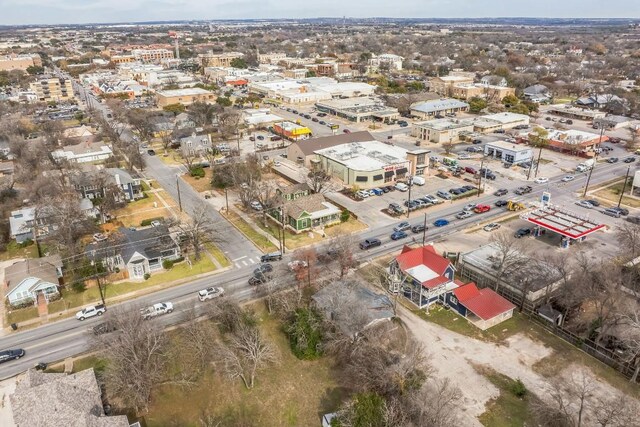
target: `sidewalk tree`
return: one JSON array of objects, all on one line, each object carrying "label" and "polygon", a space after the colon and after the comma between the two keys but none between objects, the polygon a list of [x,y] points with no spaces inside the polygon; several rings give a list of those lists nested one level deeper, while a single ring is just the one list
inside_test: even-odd
[{"label": "sidewalk tree", "polygon": [[318,170],[311,170],[307,175],[306,181],[313,193],[322,193],[333,190],[330,185],[331,180],[331,175],[325,171],[320,169]]},{"label": "sidewalk tree", "polygon": [[187,219],[178,222],[177,226],[180,230],[185,240],[193,251],[195,261],[200,260],[203,248],[206,243],[217,241],[221,241],[223,237],[215,233],[215,225],[208,211],[211,207],[203,202],[199,202],[194,207],[191,213]]}]

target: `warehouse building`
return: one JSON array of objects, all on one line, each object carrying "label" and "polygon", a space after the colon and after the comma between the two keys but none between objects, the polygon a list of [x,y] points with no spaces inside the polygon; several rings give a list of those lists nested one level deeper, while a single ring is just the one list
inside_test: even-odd
[{"label": "warehouse building", "polygon": [[446,98],[439,99],[421,102],[412,105],[410,109],[411,116],[426,120],[428,119],[441,118],[436,116],[443,116],[447,114],[454,114],[460,112],[468,111],[469,108],[469,104],[455,99]]},{"label": "warehouse building", "polygon": [[502,112],[483,116],[474,120],[474,129],[476,132],[489,133],[498,130],[506,130],[515,128],[516,126],[529,125],[530,118],[526,115],[507,112]]},{"label": "warehouse building", "polygon": [[177,104],[181,104],[187,106],[197,101],[209,103],[214,102],[216,98],[215,94],[207,90],[199,88],[186,88],[182,89],[159,91],[156,94],[158,106],[162,108],[168,105]]},{"label": "warehouse building", "polygon": [[311,77],[301,80],[287,79],[265,82],[251,82],[248,86],[249,91],[267,98],[290,104],[297,104],[312,103],[327,100],[334,98],[343,98],[373,95],[376,87],[365,83],[355,82],[337,82],[335,79],[327,77]]},{"label": "warehouse building", "polygon": [[531,161],[533,157],[532,149],[528,146],[515,144],[504,141],[496,141],[485,144],[484,151],[485,156],[489,156],[494,159],[498,159],[505,163],[513,164],[517,164],[529,161]]}]

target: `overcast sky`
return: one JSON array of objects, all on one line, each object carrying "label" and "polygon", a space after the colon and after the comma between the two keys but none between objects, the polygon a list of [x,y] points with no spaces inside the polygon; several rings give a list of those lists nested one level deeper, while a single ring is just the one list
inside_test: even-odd
[{"label": "overcast sky", "polygon": [[83,0],[0,0],[0,24],[81,23],[200,19],[257,18],[370,17],[441,17],[445,18],[484,17],[584,17],[589,18],[606,17],[640,18],[640,0],[538,0],[534,1],[518,0],[323,0],[319,1],[301,0]]}]

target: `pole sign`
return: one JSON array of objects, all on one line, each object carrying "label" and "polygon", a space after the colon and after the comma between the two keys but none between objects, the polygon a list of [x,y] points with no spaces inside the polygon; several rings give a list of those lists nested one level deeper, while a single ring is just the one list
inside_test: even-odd
[{"label": "pole sign", "polygon": [[541,198],[541,202],[544,207],[550,203],[551,196],[550,192],[543,192]]}]

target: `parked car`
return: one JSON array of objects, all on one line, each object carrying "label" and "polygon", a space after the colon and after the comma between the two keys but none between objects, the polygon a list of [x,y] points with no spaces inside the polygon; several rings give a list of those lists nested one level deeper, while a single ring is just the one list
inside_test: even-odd
[{"label": "parked car", "polygon": [[484,213],[490,211],[490,206],[485,204],[480,204],[475,207],[474,212],[479,214],[480,213]]},{"label": "parked car", "polygon": [[449,222],[447,219],[441,218],[442,219],[438,219],[432,224],[437,227],[441,227],[445,226],[449,224]]},{"label": "parked car", "polygon": [[452,198],[452,196],[447,192],[443,190],[438,190],[436,194],[439,197],[446,200],[451,200]]},{"label": "parked car", "polygon": [[465,172],[472,174],[476,174],[478,172],[473,167],[467,166],[468,167],[464,167]]},{"label": "parked car", "polygon": [[263,275],[259,275],[261,276],[253,276],[249,278],[248,283],[249,285],[254,286],[259,285],[265,283],[269,280],[267,276]]},{"label": "parked car", "polygon": [[1,351],[0,354],[0,363],[3,363],[12,360],[16,360],[24,356],[25,354],[25,350],[23,349],[12,349],[10,350]]},{"label": "parked car", "polygon": [[575,178],[575,176],[573,175],[567,175],[560,180],[563,182],[569,182],[574,180]]},{"label": "parked car", "polygon": [[370,193],[372,193],[377,196],[381,196],[385,193],[384,192],[382,189],[378,188],[373,188],[375,189],[370,190]]},{"label": "parked car", "polygon": [[94,242],[101,242],[107,240],[107,236],[102,233],[96,233],[92,235]]},{"label": "parked car", "polygon": [[151,149],[149,149],[148,151],[147,149],[147,154],[151,156],[155,156],[156,154],[155,150]]},{"label": "parked car", "polygon": [[403,221],[395,227],[394,226],[394,231],[403,231],[407,230],[411,228],[411,224],[410,226],[409,222]]},{"label": "parked car", "polygon": [[607,159],[607,162],[610,163],[615,163],[619,161],[620,160],[616,157],[611,157]]},{"label": "parked car", "polygon": [[267,263],[263,263],[256,268],[253,273],[257,276],[258,275],[271,272],[273,271],[273,267],[271,264]]},{"label": "parked car", "polygon": [[148,320],[155,317],[173,312],[173,304],[170,302],[165,302],[163,303],[158,303],[148,307],[141,309],[141,315],[144,320]]},{"label": "parked car", "polygon": [[423,232],[429,228],[424,225],[425,224],[417,224],[411,227],[411,231],[414,233],[419,233]]},{"label": "parked car", "polygon": [[364,250],[371,249],[369,248],[380,246],[382,243],[379,239],[375,238],[369,238],[371,239],[366,239],[362,242],[359,245],[360,249]]},{"label": "parked car", "polygon": [[489,223],[483,227],[483,230],[489,232],[499,229],[501,225],[498,223]]},{"label": "parked car", "polygon": [[464,219],[468,218],[472,216],[472,214],[470,211],[464,210],[455,215],[457,219]]},{"label": "parked car", "polygon": [[406,232],[402,231],[395,231],[390,235],[391,240],[399,240],[407,237],[408,236]]},{"label": "parked car", "polygon": [[106,306],[103,304],[97,304],[99,305],[85,307],[85,308],[79,311],[75,315],[76,319],[82,321],[88,318],[96,316],[100,316],[106,312]]},{"label": "parked car", "polygon": [[278,251],[277,252],[267,253],[269,254],[262,255],[260,259],[262,263],[264,263],[272,261],[282,260],[282,253]]},{"label": "parked car", "polygon": [[513,192],[518,195],[523,195],[532,191],[532,187],[528,186],[522,186],[524,187],[519,187]]},{"label": "parked car", "polygon": [[549,179],[545,177],[539,177],[534,180],[535,183],[540,184],[548,183],[549,181]]},{"label": "parked car", "polygon": [[585,200],[581,200],[577,202],[576,201],[576,205],[588,209],[592,209],[594,206],[589,202]]},{"label": "parked car", "polygon": [[517,230],[514,235],[515,238],[519,238],[527,236],[531,234],[531,229],[527,228],[521,228]]},{"label": "parked car", "polygon": [[408,191],[409,188],[408,185],[407,185],[403,183],[398,183],[395,185],[395,189],[400,191],[404,192]]},{"label": "parked car", "polygon": [[602,211],[603,214],[614,217],[614,218],[618,218],[621,216],[620,212],[616,210],[611,208],[607,208]]},{"label": "parked car", "polygon": [[494,191],[494,196],[498,196],[499,197],[507,194],[508,192],[508,190],[506,189],[500,189],[495,192]]},{"label": "parked car", "polygon": [[496,201],[495,204],[496,207],[503,207],[509,204],[507,200],[501,200],[503,199]]},{"label": "parked car", "polygon": [[587,199],[586,201],[590,203],[592,205],[596,207],[600,206],[600,202],[594,199]]},{"label": "parked car", "polygon": [[630,213],[629,212],[627,209],[618,207],[613,207],[609,209],[611,209],[616,211],[620,213],[620,215],[625,216],[626,216]]},{"label": "parked car", "polygon": [[368,191],[362,190],[358,190],[355,194],[356,197],[361,199],[368,198],[370,195]]},{"label": "parked car", "polygon": [[406,212],[406,210],[398,204],[396,203],[391,203],[390,205],[389,203],[388,210],[392,213],[401,214]]},{"label": "parked car", "polygon": [[440,200],[435,197],[431,195],[427,195],[422,198],[428,201],[432,204],[437,204],[441,203],[441,200]]}]

